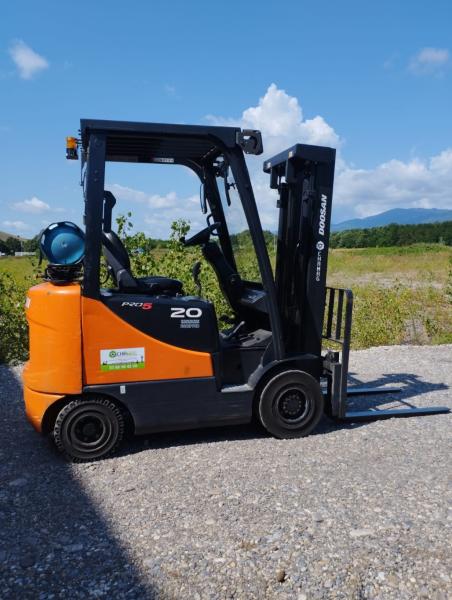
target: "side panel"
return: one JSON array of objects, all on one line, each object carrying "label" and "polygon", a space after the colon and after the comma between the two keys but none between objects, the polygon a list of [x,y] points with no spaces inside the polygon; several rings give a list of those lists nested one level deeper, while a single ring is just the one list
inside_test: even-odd
[{"label": "side panel", "polygon": [[114,291],[113,293],[101,293],[101,299],[105,306],[122,320],[144,334],[167,344],[195,351],[212,353],[218,351],[219,337],[214,307],[210,302],[198,298],[186,296],[179,296],[169,297],[130,293],[126,294]]},{"label": "side panel", "polygon": [[[83,356],[84,380],[85,385],[131,382],[203,377],[213,377],[212,357],[210,353],[185,349],[162,342],[138,330],[117,316],[99,300],[82,297]],[[139,365],[115,364],[116,358],[111,359],[112,365],[100,364],[109,358],[110,354],[119,350],[129,350],[139,357]]]},{"label": "side panel", "polygon": [[81,345],[80,284],[56,285],[49,283],[43,283],[31,288],[27,293],[26,312],[30,336],[30,358],[24,370],[23,378],[26,386],[32,390],[49,394],[75,394],[80,393],[82,388]]},{"label": "side panel", "polygon": [[252,408],[253,390],[230,392],[217,391],[215,378],[199,378],[195,379],[133,383],[121,385],[86,386],[83,392],[104,394],[114,397],[128,408],[133,418],[136,434],[141,434],[160,431],[173,431],[208,426],[219,426],[229,424],[248,423],[252,417]]}]

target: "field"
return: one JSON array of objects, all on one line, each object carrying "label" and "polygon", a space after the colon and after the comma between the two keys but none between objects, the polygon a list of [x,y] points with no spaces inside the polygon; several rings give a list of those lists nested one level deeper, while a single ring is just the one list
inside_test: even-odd
[{"label": "field", "polygon": [[431,286],[439,288],[443,287],[447,284],[452,266],[452,247],[436,244],[417,244],[412,246],[400,247],[349,249],[338,249],[331,251],[329,259],[329,284],[334,285],[340,285],[352,287],[357,285],[374,284],[384,287],[392,286],[396,282],[407,287],[422,287]]},{"label": "field", "polygon": [[[330,252],[328,285],[353,288],[355,298],[352,340],[352,347],[357,348],[396,344],[439,344],[452,342],[452,247],[435,244],[420,244],[406,247],[350,249],[335,249]],[[23,300],[26,288],[33,284],[37,268],[28,257],[20,258],[0,258],[0,326],[2,333],[0,340],[0,361],[25,359],[26,355],[26,327],[23,317]],[[179,248],[177,251],[157,249],[147,258],[142,255],[133,257],[134,266],[139,276],[149,273],[164,274],[182,279],[187,293],[196,293],[191,277],[191,266],[200,256]],[[203,294],[215,303],[219,316],[227,311],[215,278],[208,266],[204,265],[202,270]],[[244,250],[237,258],[243,276],[252,278],[257,269],[248,250]]]},{"label": "field", "polygon": [[[30,257],[0,257],[0,273],[9,273],[16,279],[19,284],[27,280],[27,278],[33,276],[33,264]],[[38,262],[35,259],[34,262]]]},{"label": "field", "polygon": [[339,249],[332,251],[330,255],[328,284],[353,288],[355,299],[353,338],[353,347],[358,348],[387,344],[431,344],[450,343],[452,339],[452,248],[436,244],[420,244],[406,247],[350,249]]}]

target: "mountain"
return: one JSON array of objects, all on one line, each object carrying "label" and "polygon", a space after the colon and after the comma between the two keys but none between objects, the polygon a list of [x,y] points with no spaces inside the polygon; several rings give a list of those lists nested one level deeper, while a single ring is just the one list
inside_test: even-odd
[{"label": "mountain", "polygon": [[452,210],[444,209],[430,209],[418,208],[408,209],[396,208],[365,218],[359,218],[348,220],[331,225],[332,232],[346,230],[379,227],[394,223],[401,224],[419,224],[446,221],[452,221]]},{"label": "mountain", "polygon": [[0,241],[6,241],[9,237],[14,238],[23,241],[25,241],[26,238],[13,234],[0,231]]}]

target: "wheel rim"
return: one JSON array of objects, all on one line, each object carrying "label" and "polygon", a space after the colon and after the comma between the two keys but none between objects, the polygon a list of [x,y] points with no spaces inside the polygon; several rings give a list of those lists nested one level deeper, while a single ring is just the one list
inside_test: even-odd
[{"label": "wheel rim", "polygon": [[93,409],[87,410],[85,409],[70,416],[67,421],[65,429],[65,437],[74,450],[88,456],[93,453],[98,453],[104,450],[113,442],[115,437],[113,424],[106,414],[100,411]]},{"label": "wheel rim", "polygon": [[273,406],[275,416],[289,428],[299,428],[301,424],[310,420],[314,411],[314,406],[312,400],[309,395],[305,393],[301,387],[290,386],[282,389],[275,399]]}]

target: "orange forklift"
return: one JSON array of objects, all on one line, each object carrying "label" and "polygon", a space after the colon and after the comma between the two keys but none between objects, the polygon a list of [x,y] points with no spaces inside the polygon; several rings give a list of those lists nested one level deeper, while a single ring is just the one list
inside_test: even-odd
[{"label": "orange forklift", "polygon": [[[70,222],[52,224],[42,235],[41,246],[49,261],[44,282],[29,289],[25,306],[30,330],[30,359],[23,373],[26,414],[36,430],[52,437],[58,449],[72,461],[95,460],[115,452],[127,432],[138,434],[247,423],[256,417],[268,432],[279,438],[301,437],[312,433],[325,412],[333,418],[352,420],[445,412],[445,408],[347,412],[347,397],[355,393],[374,393],[382,390],[346,389],[353,302],[351,290],[326,288],[326,279],[335,158],[335,149],[298,144],[263,163],[278,197],[279,219],[275,273],[271,266],[244,154],[260,155],[263,150],[260,131],[236,128],[92,120],[81,120],[80,138],[68,138],[67,157],[76,160],[81,153],[85,233]],[[186,247],[200,246],[206,262],[212,267],[234,316],[229,330],[220,332],[213,304],[201,297],[185,295],[181,281],[163,276],[136,277],[132,272],[130,258],[119,236],[112,230],[112,213],[117,199],[104,187],[106,163],[111,161],[185,166],[192,170],[202,183],[200,210],[206,217],[206,227],[183,241]],[[260,274],[260,281],[248,281],[240,274],[226,216],[231,200],[231,185],[236,189],[247,223]],[[107,288],[101,285],[101,254],[105,257],[113,285]],[[331,340],[336,350],[322,347]]]}]

